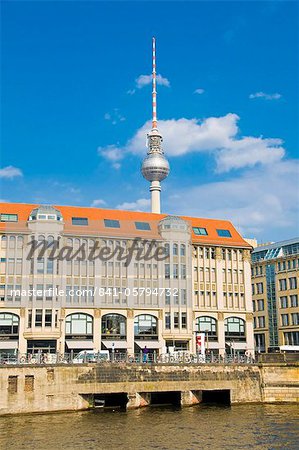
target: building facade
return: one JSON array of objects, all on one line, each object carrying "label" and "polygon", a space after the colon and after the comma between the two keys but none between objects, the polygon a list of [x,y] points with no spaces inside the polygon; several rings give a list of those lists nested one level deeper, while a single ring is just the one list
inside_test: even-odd
[{"label": "building facade", "polygon": [[298,293],[299,271],[299,238],[289,240],[256,247],[252,254],[252,290],[253,300],[255,347],[258,352],[274,351],[280,349],[299,351],[299,316]]},{"label": "building facade", "polygon": [[0,319],[0,352],[76,352],[89,349],[106,349],[131,354],[147,348],[158,353],[166,352],[169,347],[196,353],[196,336],[198,332],[205,332],[207,350],[216,354],[253,352],[253,317],[251,287],[251,247],[239,234],[229,221],[161,215],[157,214],[90,208],[3,203],[1,208]]}]

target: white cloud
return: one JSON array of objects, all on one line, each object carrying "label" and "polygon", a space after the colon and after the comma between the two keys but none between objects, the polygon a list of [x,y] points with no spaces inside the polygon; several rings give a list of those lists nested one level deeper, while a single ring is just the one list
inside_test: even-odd
[{"label": "white cloud", "polygon": [[199,88],[195,90],[194,93],[199,94],[199,95],[204,93],[206,91],[204,89],[200,88]]},{"label": "white cloud", "polygon": [[136,91],[136,89],[129,89],[127,92],[127,94],[132,95],[134,95]]},{"label": "white cloud", "polygon": [[109,145],[105,147],[98,147],[98,153],[105,158],[112,162],[120,161],[125,155],[125,150],[121,148],[114,145]]},{"label": "white cloud", "polygon": [[112,124],[115,125],[119,122],[125,121],[127,119],[120,113],[118,108],[114,108],[113,112],[112,113],[106,112],[104,115],[104,119],[108,121],[111,121]]},{"label": "white cloud", "polygon": [[[139,89],[143,88],[143,87],[152,83],[152,75],[141,75],[135,80],[136,84],[136,87]],[[168,87],[170,87],[170,83],[168,79],[159,74],[156,77],[156,81],[158,85],[162,85]]]},{"label": "white cloud", "polygon": [[277,93],[272,94],[268,94],[264,92],[260,91],[262,92],[253,93],[255,94],[250,94],[249,97],[251,99],[259,98],[263,98],[267,100],[277,100],[281,98],[282,96],[281,94]]},{"label": "white cloud", "polygon": [[23,176],[22,170],[13,166],[8,166],[1,169],[0,170],[0,178],[9,179],[14,179],[12,178]]},{"label": "white cloud", "polygon": [[[164,139],[164,149],[167,155],[175,157],[194,152],[208,152],[214,155],[217,172],[227,172],[232,169],[238,169],[246,167],[252,167],[258,164],[271,164],[282,159],[285,152],[280,139],[247,136],[243,137],[239,137],[239,133],[238,122],[239,118],[236,114],[230,113],[225,116],[219,117],[210,117],[203,120],[181,118],[177,120],[173,119],[159,122],[159,129]],[[151,122],[149,121],[143,125],[127,143],[123,148],[118,147],[114,145],[99,149],[99,153],[112,162],[119,162],[127,153],[131,153],[140,155],[145,154],[145,138],[147,133],[151,128]]]},{"label": "white cloud", "polygon": [[165,206],[168,213],[199,217],[217,218],[230,220],[246,237],[257,237],[261,240],[280,240],[296,236],[298,228],[299,206],[298,198],[299,184],[299,160],[288,160],[275,162],[271,165],[261,166],[247,170],[239,177],[219,182],[213,182],[176,191],[164,201]]},{"label": "white cloud", "polygon": [[106,201],[105,201],[102,199],[96,199],[91,203],[91,207],[97,207],[106,205]]},{"label": "white cloud", "polygon": [[139,199],[134,202],[125,202],[116,206],[116,209],[125,210],[144,211],[149,210],[150,203],[150,199],[140,198],[142,199]]}]

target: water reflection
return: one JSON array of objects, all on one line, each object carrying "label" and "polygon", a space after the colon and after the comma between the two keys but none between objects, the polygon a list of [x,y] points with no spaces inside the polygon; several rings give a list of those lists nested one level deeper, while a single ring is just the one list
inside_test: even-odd
[{"label": "water reflection", "polygon": [[102,412],[84,412],[41,415],[28,415],[5,417],[0,418],[0,448],[7,449],[36,449],[40,450],[73,449],[107,449],[112,450],[121,448],[126,449],[157,449],[161,450],[176,449],[246,449],[251,448],[263,450],[274,449],[297,449],[298,434],[297,429],[297,420],[298,408],[294,405],[242,405],[229,407],[203,406],[181,409],[170,407],[158,407],[142,409],[126,413],[118,410],[113,410]]}]

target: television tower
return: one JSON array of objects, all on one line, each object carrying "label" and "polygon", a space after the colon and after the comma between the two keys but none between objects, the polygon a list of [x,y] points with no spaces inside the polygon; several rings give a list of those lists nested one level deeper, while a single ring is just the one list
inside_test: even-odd
[{"label": "television tower", "polygon": [[151,212],[159,214],[161,213],[160,197],[161,189],[161,181],[165,179],[168,175],[170,170],[169,164],[162,149],[162,136],[159,132],[157,126],[157,103],[156,99],[157,95],[156,84],[156,42],[153,36],[152,43],[152,122],[152,129],[147,135],[147,146],[148,148],[147,155],[143,161],[141,171],[144,178],[150,182],[151,202]]}]

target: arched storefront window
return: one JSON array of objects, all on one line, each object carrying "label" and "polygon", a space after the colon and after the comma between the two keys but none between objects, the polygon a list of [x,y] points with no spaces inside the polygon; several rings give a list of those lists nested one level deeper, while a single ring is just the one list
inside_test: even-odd
[{"label": "arched storefront window", "polygon": [[107,314],[102,317],[102,337],[106,339],[112,338],[121,339],[125,339],[126,337],[126,318],[123,316],[119,314]]},{"label": "arched storefront window", "polygon": [[215,318],[207,316],[202,316],[204,317],[199,317],[197,320],[197,329],[199,332],[203,332],[207,334],[208,334],[209,341],[210,340],[217,340],[217,321]]},{"label": "arched storefront window", "polygon": [[19,318],[17,315],[9,313],[0,313],[0,336],[13,336],[17,338],[18,338],[19,330]]},{"label": "arched storefront window", "polygon": [[66,335],[87,335],[92,336],[93,334],[93,317],[87,314],[81,313],[77,313],[79,314],[72,314],[66,317]]},{"label": "arched storefront window", "polygon": [[135,339],[158,339],[158,322],[157,318],[151,315],[140,315],[135,318],[134,323],[134,331]]},{"label": "arched storefront window", "polygon": [[226,319],[225,320],[225,339],[228,340],[244,341],[246,340],[245,327],[245,322],[243,319],[236,317],[230,317]]},{"label": "arched storefront window", "polygon": [[7,248],[7,236],[5,235],[3,235],[1,239],[1,248],[3,249]]}]

